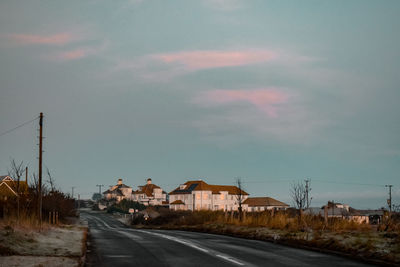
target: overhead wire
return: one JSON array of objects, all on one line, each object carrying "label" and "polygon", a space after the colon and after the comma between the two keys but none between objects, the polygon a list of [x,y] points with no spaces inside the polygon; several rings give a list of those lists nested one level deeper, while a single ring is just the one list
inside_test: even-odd
[{"label": "overhead wire", "polygon": [[38,119],[40,117],[37,117],[33,119],[23,123],[13,128],[8,130],[1,133],[0,132],[0,137],[14,131]]}]

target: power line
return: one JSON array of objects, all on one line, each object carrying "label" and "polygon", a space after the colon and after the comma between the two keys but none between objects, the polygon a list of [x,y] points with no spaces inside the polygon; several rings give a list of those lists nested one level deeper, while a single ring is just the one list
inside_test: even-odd
[{"label": "power line", "polygon": [[377,184],[361,183],[344,182],[338,181],[331,181],[317,180],[313,179],[313,181],[315,181],[323,183],[341,184],[355,185],[372,186],[383,187],[385,186],[381,184]]},{"label": "power line", "polygon": [[23,123],[17,126],[2,133],[0,135],[1,136],[5,135],[26,125],[38,119],[38,117],[35,118],[29,121]]}]

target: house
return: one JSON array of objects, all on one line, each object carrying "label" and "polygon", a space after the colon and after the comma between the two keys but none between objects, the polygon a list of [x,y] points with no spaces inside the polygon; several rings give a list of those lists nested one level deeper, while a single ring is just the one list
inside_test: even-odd
[{"label": "house", "polygon": [[28,196],[28,185],[27,180],[23,181],[17,181],[13,180],[9,175],[5,175],[0,177],[0,217],[5,217],[8,212],[14,204],[14,200],[16,200],[23,196]]},{"label": "house", "polygon": [[152,179],[148,178],[145,185],[137,187],[139,188],[139,189],[133,192],[132,195],[132,200],[138,202],[147,206],[150,206],[165,205],[167,200],[167,193],[164,191],[158,186],[152,183]]},{"label": "house", "polygon": [[10,176],[6,175],[4,176],[0,176],[0,200],[6,201],[11,198],[14,198],[19,197],[28,193],[28,185],[26,180],[24,181],[17,181],[13,180]]},{"label": "house", "polygon": [[175,210],[225,210],[223,211],[237,210],[239,200],[244,201],[247,199],[249,194],[235,186],[223,185],[212,185],[208,184],[202,180],[195,180],[193,181],[189,181],[181,185],[171,192],[169,194],[170,209]]},{"label": "house", "polygon": [[109,189],[104,192],[103,193],[105,199],[107,200],[116,199],[117,202],[119,202],[124,199],[131,199],[132,193],[132,188],[124,184],[123,185],[122,179],[118,179],[117,185],[112,186],[111,185]]},{"label": "house", "polygon": [[327,205],[321,207],[317,207],[309,208],[304,211],[305,214],[316,215],[329,218],[340,218],[350,220],[359,223],[370,223],[370,218],[372,218],[369,213],[351,208],[349,205],[328,201]]},{"label": "house", "polygon": [[244,201],[242,205],[244,211],[253,212],[258,211],[262,211],[275,209],[280,210],[286,210],[290,206],[287,204],[270,197],[249,197]]}]

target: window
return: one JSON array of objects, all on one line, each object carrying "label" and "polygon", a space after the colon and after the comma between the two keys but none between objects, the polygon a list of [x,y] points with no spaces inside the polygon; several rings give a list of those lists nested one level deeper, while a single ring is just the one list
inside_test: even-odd
[{"label": "window", "polygon": [[201,196],[198,192],[196,195],[196,199],[199,200],[201,199]]},{"label": "window", "polygon": [[203,199],[206,200],[208,200],[208,193],[204,193],[203,195]]},{"label": "window", "polygon": [[222,199],[220,200],[224,200],[225,198],[224,194],[221,194],[220,198]]}]

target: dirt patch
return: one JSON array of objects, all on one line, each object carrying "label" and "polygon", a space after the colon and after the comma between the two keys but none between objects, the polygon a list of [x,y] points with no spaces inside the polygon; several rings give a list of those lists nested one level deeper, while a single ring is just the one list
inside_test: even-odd
[{"label": "dirt patch", "polygon": [[79,266],[79,262],[76,258],[60,257],[52,257],[32,256],[4,256],[0,258],[0,266],[17,267],[21,266],[28,267],[43,267],[47,266],[58,267],[64,267]]}]

